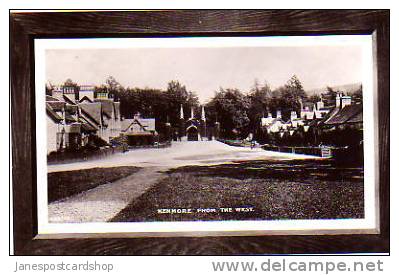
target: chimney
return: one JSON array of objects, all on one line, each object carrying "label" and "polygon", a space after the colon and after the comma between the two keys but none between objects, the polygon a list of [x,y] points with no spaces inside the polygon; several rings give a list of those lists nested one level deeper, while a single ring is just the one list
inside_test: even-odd
[{"label": "chimney", "polygon": [[67,98],[73,102],[77,101],[76,100],[75,93],[75,87],[73,86],[64,86],[63,89],[63,95],[67,97]]},{"label": "chimney", "polygon": [[336,98],[336,107],[339,108],[341,107],[341,94],[339,93],[337,93]]},{"label": "chimney", "polygon": [[268,114],[268,118],[272,118],[272,113],[269,112]]},{"label": "chimney", "polygon": [[57,85],[56,87],[55,85],[52,91],[52,96],[56,98],[61,101],[63,101],[63,91],[62,87]]},{"label": "chimney", "polygon": [[341,102],[342,108],[343,108],[348,105],[351,105],[351,96],[344,96],[341,98]]},{"label": "chimney", "polygon": [[191,108],[191,119],[195,118],[194,117],[194,110],[192,106]]},{"label": "chimney", "polygon": [[281,112],[282,111],[278,110],[277,109],[276,118],[280,118],[281,120]]},{"label": "chimney", "polygon": [[320,100],[321,101],[317,102],[317,109],[320,110],[322,108],[324,108],[323,95],[324,94],[320,94]]},{"label": "chimney", "polygon": [[99,99],[108,99],[109,97],[109,95],[108,90],[104,89],[106,90],[102,90],[98,92],[97,91],[96,98]]}]

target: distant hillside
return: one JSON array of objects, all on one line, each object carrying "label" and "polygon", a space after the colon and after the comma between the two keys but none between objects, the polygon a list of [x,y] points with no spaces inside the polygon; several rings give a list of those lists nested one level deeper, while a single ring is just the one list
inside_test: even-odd
[{"label": "distant hillside", "polygon": [[[361,85],[361,83],[354,83],[350,84],[341,85],[333,86],[329,86],[335,90],[338,90],[344,92],[345,94],[347,93],[351,93],[359,89]],[[319,95],[327,91],[327,87],[323,87],[325,88],[320,88],[316,89],[306,90],[306,93],[311,96],[312,95]]]}]

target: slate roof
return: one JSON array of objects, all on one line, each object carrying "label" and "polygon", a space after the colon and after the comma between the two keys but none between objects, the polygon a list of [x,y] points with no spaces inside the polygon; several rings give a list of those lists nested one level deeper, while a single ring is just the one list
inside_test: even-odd
[{"label": "slate roof", "polygon": [[121,129],[122,131],[126,131],[134,121],[134,119],[125,119],[121,121]]},{"label": "slate roof", "polygon": [[52,96],[46,95],[46,101],[59,101],[59,99],[56,99],[58,98]]},{"label": "slate roof", "polygon": [[362,104],[354,104],[352,105],[347,105],[333,116],[331,116],[326,122],[325,120],[325,124],[329,125],[333,125],[340,124],[348,123],[348,121],[352,119],[359,120],[359,116],[358,118],[359,113],[362,113]]},{"label": "slate roof", "polygon": [[65,102],[59,101],[49,101],[45,103],[47,104],[51,107],[53,111],[61,111],[65,106]]},{"label": "slate roof", "polygon": [[126,131],[133,123],[137,123],[146,131],[155,131],[155,119],[153,118],[149,118],[143,119],[145,118],[141,118],[137,119],[126,119],[122,120],[121,127],[122,125],[122,131]]},{"label": "slate roof", "polygon": [[66,122],[77,122],[77,119],[70,114],[68,112],[67,114],[66,112],[65,117]]},{"label": "slate roof", "polygon": [[49,114],[49,116],[54,122],[58,122],[62,121],[62,119],[52,108],[47,102],[46,105],[46,112],[48,116]]},{"label": "slate roof", "polygon": [[91,130],[96,131],[98,130],[98,126],[96,125],[92,122],[83,117],[80,117],[79,119],[79,123],[80,121],[84,130]]},{"label": "slate roof", "polygon": [[340,108],[336,107],[334,108],[333,108],[321,119],[320,124],[323,124],[327,122],[328,121],[340,111]]},{"label": "slate roof", "polygon": [[96,125],[101,125],[101,103],[97,102],[98,103],[80,103],[79,106],[81,107],[82,113],[88,116],[98,124]]},{"label": "slate roof", "polygon": [[78,110],[78,106],[74,104],[75,105],[67,104],[66,103],[65,109],[66,111],[72,113],[76,113]]},{"label": "slate roof", "polygon": [[86,122],[84,123],[82,123],[81,126],[83,131],[89,132],[93,132],[97,131],[97,128],[93,127],[93,126]]},{"label": "slate roof", "polygon": [[73,101],[68,97],[64,95],[63,94],[63,98],[65,102],[71,104],[75,104],[75,102]]},{"label": "slate roof", "polygon": [[93,102],[89,97],[85,96],[84,96],[79,100],[79,104],[80,103],[87,101],[91,103]]},{"label": "slate roof", "polygon": [[108,118],[112,118],[112,115],[114,107],[113,104],[113,100],[107,99],[95,99],[95,103],[96,102],[101,104],[102,113],[106,115]]},{"label": "slate roof", "polygon": [[347,121],[347,123],[362,123],[363,121],[363,111],[362,111],[358,113]]}]

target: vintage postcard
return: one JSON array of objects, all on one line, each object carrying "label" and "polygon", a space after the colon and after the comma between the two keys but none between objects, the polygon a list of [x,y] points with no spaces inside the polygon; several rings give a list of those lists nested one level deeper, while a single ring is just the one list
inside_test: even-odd
[{"label": "vintage postcard", "polygon": [[326,35],[321,36],[143,38],[55,39],[35,39],[35,56],[38,223],[39,235],[51,237],[98,233],[152,236],[165,234],[190,235],[313,234],[378,233],[378,186],[376,182],[376,121],[375,79],[372,35]]}]

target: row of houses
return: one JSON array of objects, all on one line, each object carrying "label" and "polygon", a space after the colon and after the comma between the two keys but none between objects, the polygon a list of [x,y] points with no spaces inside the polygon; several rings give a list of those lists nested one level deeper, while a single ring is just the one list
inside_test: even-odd
[{"label": "row of houses", "polygon": [[154,136],[157,134],[155,130],[155,119],[143,119],[138,115],[131,119],[125,119],[121,116],[120,109],[120,103],[114,100],[107,90],[95,92],[95,86],[84,85],[79,87],[71,86],[55,86],[51,91],[51,95],[46,95],[47,133],[47,153],[62,151],[68,149],[77,150],[83,147],[92,145],[97,147],[109,145],[113,140],[122,136],[126,136],[128,140],[135,140],[144,136]]},{"label": "row of houses", "polygon": [[311,127],[329,129],[338,129],[349,126],[354,127],[361,130],[363,126],[363,111],[362,104],[357,102],[352,102],[351,96],[344,96],[341,92],[336,95],[335,105],[325,106],[325,104],[322,97],[316,104],[299,102],[300,106],[299,117],[297,111],[292,111],[290,118],[286,122],[282,118],[281,111],[277,111],[274,118],[270,112],[267,117],[261,118],[261,129],[265,130],[268,133],[280,133],[281,136],[288,132],[292,135],[296,131],[302,127],[306,132]]}]

